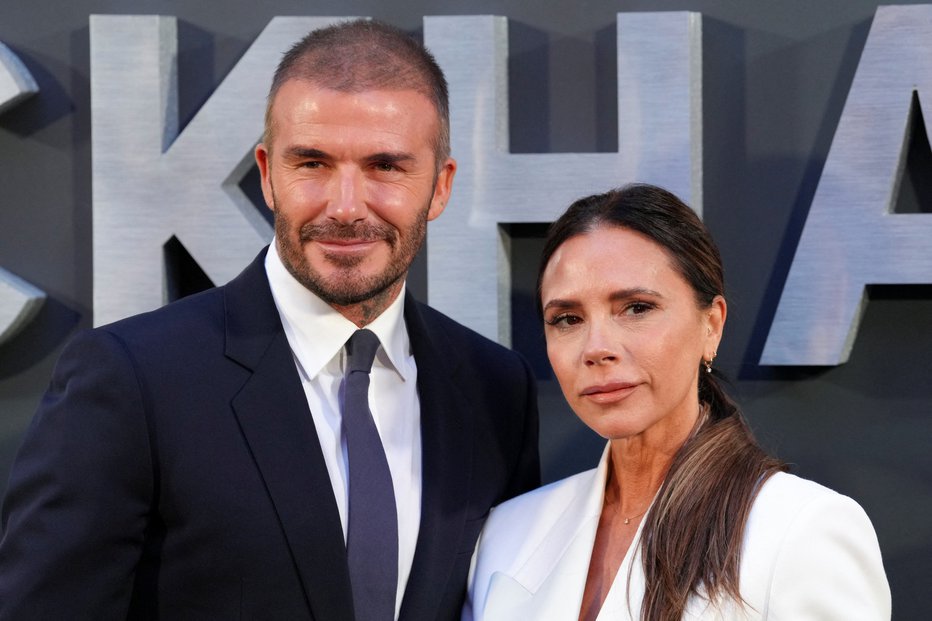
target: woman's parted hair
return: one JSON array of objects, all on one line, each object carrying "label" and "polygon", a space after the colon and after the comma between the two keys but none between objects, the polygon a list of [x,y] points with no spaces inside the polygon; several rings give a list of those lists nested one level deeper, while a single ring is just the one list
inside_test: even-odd
[{"label": "woman's parted hair", "polygon": [[541,311],[541,283],[544,271],[555,251],[569,238],[590,232],[602,226],[615,226],[636,231],[650,238],[665,250],[680,273],[692,287],[701,308],[708,307],[716,295],[724,295],[724,281],[722,263],[718,249],[705,226],[696,214],[673,194],[662,188],[647,184],[633,184],[621,188],[577,200],[549,228],[538,273],[537,290],[538,310]]},{"label": "woman's parted hair", "polygon": [[[694,594],[714,602],[729,597],[740,603],[739,575],[741,546],[749,510],[761,485],[775,472],[787,469],[782,462],[767,455],[757,443],[739,408],[722,389],[718,372],[707,373],[700,359],[695,367],[700,379],[697,399],[707,407],[707,416],[697,431],[677,452],[643,527],[640,543],[646,583],[640,618],[645,621],[668,621],[682,618],[688,598]],[[724,277],[720,253],[704,224],[692,210],[670,192],[653,185],[635,184],[576,200],[549,229],[538,272],[537,293],[538,312],[542,315],[541,285],[544,272],[555,251],[567,240],[602,227],[618,227],[633,230],[650,238],[665,250],[674,266],[692,288],[699,308],[708,308],[716,296],[724,296]]]}]

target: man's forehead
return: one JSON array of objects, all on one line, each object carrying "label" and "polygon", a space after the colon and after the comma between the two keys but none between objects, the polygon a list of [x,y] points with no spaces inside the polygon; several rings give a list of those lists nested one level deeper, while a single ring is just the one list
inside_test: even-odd
[{"label": "man's forehead", "polygon": [[329,84],[304,77],[293,77],[283,82],[274,96],[272,102],[273,111],[283,91],[295,96],[306,95],[313,95],[317,93],[330,93],[340,95],[358,95],[362,97],[369,95],[394,95],[413,96],[422,100],[436,111],[433,101],[424,90],[408,86],[402,87],[396,87],[392,85],[380,86],[362,84],[358,86],[352,85],[347,86],[343,85],[338,86]]},{"label": "man's forehead", "polygon": [[271,103],[269,121],[271,125],[299,123],[303,124],[315,118],[329,122],[389,123],[399,131],[410,131],[420,128],[432,133],[439,126],[440,117],[431,100],[415,89],[356,89],[352,90],[336,89],[306,80],[294,79],[284,83]]}]

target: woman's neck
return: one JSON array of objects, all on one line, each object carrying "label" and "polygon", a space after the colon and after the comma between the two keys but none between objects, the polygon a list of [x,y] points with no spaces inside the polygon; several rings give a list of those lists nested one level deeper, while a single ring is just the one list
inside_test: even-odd
[{"label": "woman's neck", "polygon": [[645,509],[650,504],[663,482],[678,451],[703,423],[707,415],[707,406],[697,407],[696,414],[675,427],[611,440],[609,469],[606,484],[605,505],[617,505],[617,509],[622,515],[629,516]]}]

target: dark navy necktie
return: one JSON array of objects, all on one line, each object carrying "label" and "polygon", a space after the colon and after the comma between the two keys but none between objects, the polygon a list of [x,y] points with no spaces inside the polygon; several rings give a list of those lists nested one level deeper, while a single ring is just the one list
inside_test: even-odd
[{"label": "dark navy necktie", "polygon": [[379,344],[378,338],[372,331],[363,329],[355,332],[347,342],[347,365],[342,389],[343,415],[343,432],[346,439],[348,462],[348,515],[347,552],[356,621],[390,621],[394,618],[398,568],[398,534],[397,513],[392,480],[384,449],[369,407],[368,394],[371,367]]}]

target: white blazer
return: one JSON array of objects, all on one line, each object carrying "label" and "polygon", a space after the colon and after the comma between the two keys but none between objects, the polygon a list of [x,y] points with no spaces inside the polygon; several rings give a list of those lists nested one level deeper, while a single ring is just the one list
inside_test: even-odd
[{"label": "white blazer", "polygon": [[[890,620],[891,600],[876,535],[866,514],[855,501],[813,482],[779,472],[766,482],[753,503],[744,535],[739,580],[745,607],[730,601],[715,606],[699,596],[690,598],[683,619],[695,620],[844,621]],[[493,509],[480,538],[472,562],[463,621],[574,621],[578,618],[603,499],[608,463],[607,448],[598,467],[519,496]],[[640,526],[599,614],[598,621],[639,620],[645,580],[640,554]]]}]

